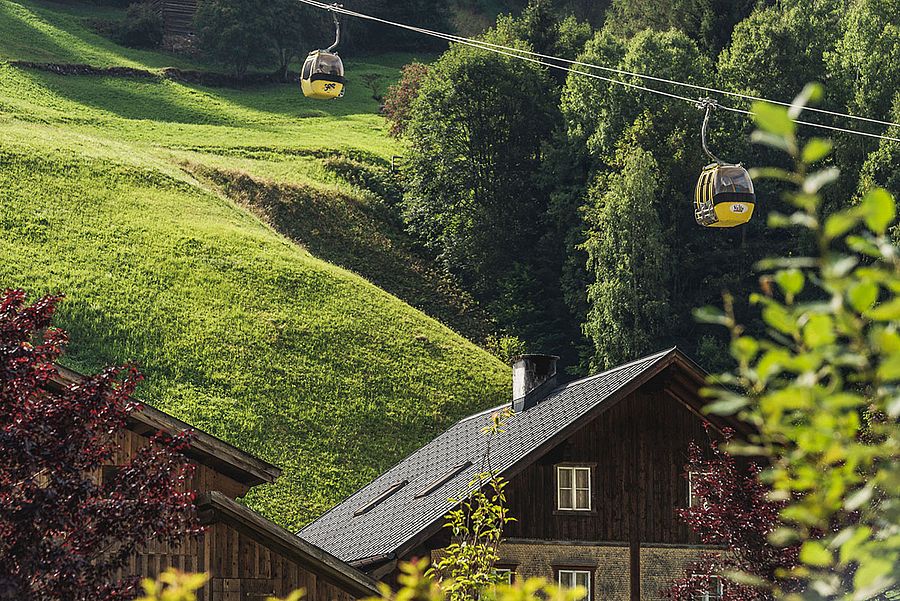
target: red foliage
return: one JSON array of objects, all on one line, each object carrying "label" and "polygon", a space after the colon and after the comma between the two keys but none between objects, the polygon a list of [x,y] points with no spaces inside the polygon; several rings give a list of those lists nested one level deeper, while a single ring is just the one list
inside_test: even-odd
[{"label": "red foliage", "polygon": [[[697,443],[691,443],[685,477],[691,473],[691,485],[695,501],[690,508],[677,510],[678,514],[700,538],[704,544],[725,546],[725,553],[705,553],[667,592],[667,597],[677,601],[691,601],[702,598],[704,592],[711,590],[710,576],[739,571],[770,581],[774,580],[776,569],[793,567],[797,562],[798,547],[783,548],[772,545],[767,537],[779,524],[779,512],[785,504],[767,500],[768,489],[758,478],[761,468],[755,464],[743,467],[713,440],[706,454]],[[761,601],[774,598],[765,591],[722,578],[722,599],[733,601]],[[726,430],[726,441],[731,439],[732,433]]]},{"label": "red foliage", "polygon": [[391,122],[389,133],[396,138],[402,135],[410,118],[412,104],[418,95],[419,89],[428,73],[428,65],[414,62],[403,66],[401,78],[398,83],[389,87],[382,110],[383,115]]},{"label": "red foliage", "polygon": [[189,433],[173,437],[160,434],[126,466],[122,466],[113,481],[97,483],[100,467],[108,465],[119,446],[116,436],[125,424],[127,415],[137,407],[129,399],[140,377],[134,368],[109,368],[77,385],[60,390],[50,382],[56,371],[54,365],[63,351],[68,337],[49,325],[59,297],[48,296],[27,307],[22,291],[0,293],[0,509],[0,599],[78,601],[96,601],[129,598],[136,584],[133,579],[116,579],[115,572],[152,539],[177,544],[187,536],[199,532],[193,504],[194,495],[186,486],[192,470],[182,454]]}]

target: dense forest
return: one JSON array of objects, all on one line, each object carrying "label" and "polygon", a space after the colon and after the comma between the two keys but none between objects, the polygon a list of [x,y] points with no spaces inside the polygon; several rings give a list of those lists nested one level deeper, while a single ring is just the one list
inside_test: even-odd
[{"label": "dense forest", "polygon": [[[768,181],[757,184],[758,213],[749,225],[732,229],[705,229],[694,223],[691,201],[696,178],[707,162],[699,141],[702,112],[690,103],[456,44],[426,69],[408,69],[417,80],[401,82],[387,100],[409,146],[402,211],[407,228],[433,257],[486,307],[507,339],[507,347],[560,354],[573,374],[607,366],[677,343],[711,370],[724,366],[727,342],[693,320],[693,309],[720,301],[725,291],[744,299],[757,278],[754,266],[763,255],[801,252],[807,242],[767,228],[767,219],[783,210],[779,188]],[[900,4],[892,0],[784,0],[775,4],[713,0],[613,0],[598,17],[576,3],[533,0],[521,11],[500,18],[481,37],[486,41],[634,72],[789,102],[808,81],[822,81],[827,91],[820,108],[900,122]],[[875,183],[900,193],[900,143],[803,127],[804,137],[832,137],[836,149],[831,160],[843,175],[827,200],[831,209],[850,204]],[[719,110],[712,115],[709,144],[720,157],[752,167],[770,166],[781,160],[769,149],[751,143],[752,121],[743,115]],[[453,15],[423,8],[419,2],[394,3],[396,18],[415,23],[426,16],[452,28]],[[803,118],[820,123],[897,136],[896,128],[817,113]],[[624,76],[625,81],[697,98],[704,93]],[[718,97],[726,106],[748,109],[750,103],[738,98]],[[749,318],[747,306],[737,311]]]},{"label": "dense forest", "polygon": [[[392,131],[408,141],[403,200],[391,207],[420,247],[494,319],[497,332],[487,344],[501,357],[521,350],[558,353],[573,376],[607,366],[677,343],[710,369],[724,368],[725,340],[692,319],[693,309],[720,301],[725,291],[743,299],[757,277],[754,266],[765,254],[801,252],[806,241],[770,231],[766,221],[782,209],[781,190],[769,181],[757,185],[758,210],[750,225],[732,229],[704,229],[694,222],[691,202],[696,178],[707,160],[699,141],[703,114],[695,103],[708,92],[628,75],[598,72],[621,81],[687,97],[687,102],[458,43],[449,48],[444,41],[367,20],[343,17],[341,52],[347,57],[406,50],[438,58],[410,68],[385,99],[385,113],[392,121]],[[482,41],[625,71],[788,102],[810,81],[822,82],[827,93],[819,108],[890,122],[900,121],[900,4],[894,0],[607,0],[458,0],[448,3],[431,0],[347,0],[345,8],[440,31],[479,36]],[[273,14],[261,17],[250,0],[204,0],[199,13],[201,39],[218,6],[246,6],[246,20],[227,13],[248,39],[227,48],[247,48],[277,37],[283,73],[298,49],[331,43],[334,31],[329,13],[289,0],[273,1]],[[852,202],[875,183],[900,192],[900,176],[896,171],[900,143],[804,126],[802,136],[833,139],[831,162],[843,175],[827,200],[829,211]],[[778,153],[751,143],[752,121],[745,115],[718,109],[711,118],[710,144],[719,157],[751,168],[777,165]],[[816,123],[885,135],[888,125],[819,113],[803,116]],[[715,95],[726,108],[749,110],[746,99]],[[259,32],[246,25],[254,18],[260,19]],[[349,85],[367,85],[350,73]],[[219,26],[209,38],[222,41]],[[267,58],[261,50],[247,56]]]}]

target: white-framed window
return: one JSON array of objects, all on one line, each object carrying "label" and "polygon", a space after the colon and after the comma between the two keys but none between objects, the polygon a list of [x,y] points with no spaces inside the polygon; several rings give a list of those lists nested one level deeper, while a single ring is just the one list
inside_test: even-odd
[{"label": "white-framed window", "polygon": [[591,468],[582,466],[557,466],[557,483],[558,487],[557,502],[557,510],[591,511]]},{"label": "white-framed window", "polygon": [[720,601],[724,595],[724,590],[723,583],[720,577],[712,575],[708,577],[708,589],[705,591],[695,596],[695,601]]},{"label": "white-framed window", "polygon": [[501,584],[512,584],[514,577],[514,571],[510,568],[495,568],[494,572],[497,577],[497,582]]},{"label": "white-framed window", "polygon": [[704,471],[689,471],[687,475],[688,485],[688,496],[687,500],[689,508],[698,507],[704,508],[709,504],[706,500],[698,496],[696,490],[696,485],[699,480],[709,477],[712,473]]},{"label": "white-framed window", "polygon": [[584,588],[586,592],[583,599],[587,601],[591,600],[591,571],[587,570],[565,569],[559,569],[557,577],[559,586],[563,588],[571,589],[579,586]]}]

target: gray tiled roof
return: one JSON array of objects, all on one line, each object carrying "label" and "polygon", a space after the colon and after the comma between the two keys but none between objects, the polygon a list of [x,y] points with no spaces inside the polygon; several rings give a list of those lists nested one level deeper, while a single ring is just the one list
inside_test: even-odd
[{"label": "gray tiled roof", "polygon": [[[483,463],[488,437],[480,431],[490,423],[491,415],[503,406],[464,418],[299,532],[301,537],[345,561],[353,561],[396,552],[420,532],[442,518],[455,505],[448,499],[464,497],[474,476],[485,469]],[[538,404],[509,418],[504,431],[493,439],[490,455],[492,468],[501,474],[562,430],[649,370],[663,366],[678,352],[670,349],[559,387]],[[468,460],[472,463],[447,482],[426,496],[415,498],[430,484]],[[366,512],[354,515],[397,483],[409,482]]]}]

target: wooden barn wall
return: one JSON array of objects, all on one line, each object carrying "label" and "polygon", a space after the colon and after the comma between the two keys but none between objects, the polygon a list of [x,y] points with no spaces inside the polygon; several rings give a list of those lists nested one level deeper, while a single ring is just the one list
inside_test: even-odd
[{"label": "wooden barn wall", "polygon": [[[246,494],[249,488],[226,475],[196,461],[190,460],[195,469],[191,482],[191,488],[199,493],[209,491],[219,491],[233,499],[239,498]],[[118,434],[118,441],[121,447],[114,455],[110,465],[115,466],[126,465],[138,451],[149,443],[149,439],[128,429]]]},{"label": "wooden barn wall", "polygon": [[[118,576],[154,577],[169,567],[191,572],[206,572],[210,574],[210,581],[197,597],[202,601],[262,601],[269,596],[283,597],[299,587],[306,590],[305,601],[351,601],[354,597],[330,581],[318,576],[299,564],[270,549],[226,524],[216,523],[209,526],[201,536],[189,539],[179,546],[173,547],[163,543],[151,541],[144,552],[132,558]],[[193,462],[196,468],[191,486],[199,492],[217,490],[233,498],[244,495],[248,487],[204,465]],[[126,465],[135,453],[148,444],[148,438],[130,431],[119,434],[120,449],[112,459],[111,466]]]},{"label": "wooden barn wall", "polygon": [[305,589],[304,601],[351,601],[356,598],[331,581],[312,572],[302,565],[272,550],[226,524],[218,523],[209,526],[203,534],[187,541],[175,549],[161,543],[151,543],[145,552],[133,558],[119,576],[155,577],[170,566],[189,572],[208,572],[211,581],[199,592],[198,600],[203,601],[261,601],[270,596],[282,597],[299,588]]},{"label": "wooden barn wall", "polygon": [[215,524],[208,529],[204,536],[205,556],[213,558],[213,565],[207,566],[212,578],[202,598],[209,601],[248,601],[254,599],[264,599],[268,596],[286,597],[294,589],[303,588],[306,592],[304,599],[311,601],[351,601],[354,597],[329,580],[317,575],[296,562],[269,549],[247,536],[224,524]]},{"label": "wooden barn wall", "polygon": [[[507,492],[510,515],[518,520],[506,525],[505,538],[587,541],[632,541],[655,543],[694,544],[700,542],[675,515],[675,510],[687,505],[687,485],[682,476],[690,440],[706,441],[708,437],[701,418],[670,396],[663,386],[651,385],[626,398],[558,445],[543,457],[511,479]],[[556,512],[556,485],[555,466],[562,463],[592,463],[592,512]]]}]

